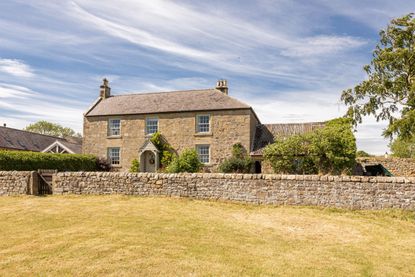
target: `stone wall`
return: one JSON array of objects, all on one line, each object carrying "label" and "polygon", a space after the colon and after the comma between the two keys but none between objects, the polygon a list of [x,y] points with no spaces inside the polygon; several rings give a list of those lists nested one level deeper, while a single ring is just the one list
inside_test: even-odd
[{"label": "stone wall", "polygon": [[[170,145],[179,153],[186,148],[195,148],[197,144],[206,144],[210,145],[210,157],[211,163],[207,166],[214,172],[218,164],[231,155],[231,151],[233,144],[240,143],[246,148],[248,153],[251,148],[254,132],[254,127],[257,121],[250,109],[242,109],[240,110],[231,110],[200,112],[165,113],[148,115],[159,119],[159,131],[165,138]],[[107,157],[107,147],[121,147],[121,163],[120,167],[114,169],[121,171],[128,171],[131,165],[132,160],[136,159],[140,160],[138,156],[139,150],[147,138],[145,134],[145,121],[146,115],[126,115],[122,116],[104,116],[84,117],[84,124],[83,153],[88,154],[92,154],[101,157]],[[200,134],[196,133],[196,116],[199,114],[209,114],[211,117],[211,132],[207,134]],[[107,132],[108,120],[112,118],[121,119],[121,135],[118,137],[108,137]]]},{"label": "stone wall", "polygon": [[0,171],[0,196],[5,195],[12,195],[31,194],[31,172],[27,171]]},{"label": "stone wall", "polygon": [[230,201],[259,204],[288,205],[309,205],[359,209],[403,208],[415,210],[415,178],[391,177],[338,176],[298,175],[230,174],[172,174],[138,173],[76,172],[78,173],[59,173],[53,176],[53,194],[117,194],[155,196],[174,196],[213,200]]},{"label": "stone wall", "polygon": [[410,158],[403,158],[387,157],[389,158],[381,157],[363,157],[356,160],[363,165],[368,165],[381,164],[395,176],[404,176],[415,177],[415,160]]}]

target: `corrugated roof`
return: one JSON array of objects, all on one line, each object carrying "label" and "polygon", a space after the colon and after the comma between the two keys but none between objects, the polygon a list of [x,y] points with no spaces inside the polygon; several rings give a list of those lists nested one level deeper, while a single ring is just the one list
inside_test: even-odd
[{"label": "corrugated roof", "polygon": [[274,142],[276,138],[286,138],[295,135],[302,134],[324,127],[325,123],[323,122],[311,122],[309,123],[295,123],[273,124],[263,124],[257,125],[255,135],[253,147],[251,155],[262,155],[263,148],[269,144]]},{"label": "corrugated roof", "polygon": [[42,151],[55,142],[58,141],[75,153],[82,153],[82,139],[78,138],[61,138],[53,136],[44,135],[36,133],[5,127],[0,127],[0,148],[8,149],[13,150],[22,150],[40,152]]},{"label": "corrugated roof", "polygon": [[86,116],[115,115],[138,114],[148,114],[172,112],[201,111],[216,110],[239,109],[247,109],[251,107],[227,95],[216,89],[205,89],[203,90],[195,90],[179,91],[152,93],[146,93],[132,94],[112,96],[100,101],[87,112]]}]

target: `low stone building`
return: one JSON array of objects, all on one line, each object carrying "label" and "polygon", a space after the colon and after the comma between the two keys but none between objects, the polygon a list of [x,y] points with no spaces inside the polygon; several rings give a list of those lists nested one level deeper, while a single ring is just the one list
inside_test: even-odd
[{"label": "low stone building", "polygon": [[290,134],[302,133],[322,125],[319,123],[295,124],[262,124],[252,108],[248,105],[228,95],[227,80],[219,80],[215,88],[210,89],[119,95],[113,96],[107,80],[105,79],[100,88],[100,96],[84,115],[84,128],[83,153],[92,154],[109,159],[114,170],[124,171],[128,170],[133,160],[137,158],[140,162],[140,170],[146,172],[155,172],[159,167],[159,152],[149,139],[154,133],[159,132],[178,154],[186,148],[196,149],[200,160],[205,166],[205,170],[214,172],[222,161],[231,155],[232,146],[238,142],[256,159],[255,171],[261,173],[262,148],[273,142],[275,135],[283,133]]},{"label": "low stone building", "polygon": [[80,154],[82,151],[82,139],[75,137],[69,137],[63,138],[59,137],[40,134],[22,130],[2,126],[0,129],[0,149],[7,150],[29,151],[36,152],[53,153],[57,153]]}]

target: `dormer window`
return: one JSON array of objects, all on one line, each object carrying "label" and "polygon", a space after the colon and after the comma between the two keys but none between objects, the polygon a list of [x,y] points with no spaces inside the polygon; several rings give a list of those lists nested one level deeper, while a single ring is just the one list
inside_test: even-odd
[{"label": "dormer window", "polygon": [[149,117],[147,118],[146,119],[146,134],[149,135],[153,134],[157,132],[158,132],[158,118],[154,117]]},{"label": "dormer window", "polygon": [[121,126],[121,124],[120,119],[109,119],[108,124],[108,136],[120,136],[121,134],[121,130],[120,132]]},{"label": "dormer window", "polygon": [[209,133],[210,131],[210,115],[197,115],[196,120],[196,132],[199,133]]}]

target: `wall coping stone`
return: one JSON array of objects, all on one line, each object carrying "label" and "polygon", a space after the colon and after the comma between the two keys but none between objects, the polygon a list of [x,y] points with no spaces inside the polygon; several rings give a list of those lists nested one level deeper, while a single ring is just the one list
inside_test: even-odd
[{"label": "wall coping stone", "polygon": [[[69,177],[70,176],[85,177],[89,176],[106,177],[112,177],[117,176],[121,178],[141,177],[145,177],[157,179],[168,179],[177,178],[181,179],[185,178],[202,179],[234,179],[239,180],[246,179],[251,180],[255,179],[272,180],[287,180],[310,181],[333,182],[345,182],[360,183],[364,182],[375,183],[415,183],[415,177],[388,177],[378,176],[380,177],[372,176],[353,176],[331,175],[292,175],[270,174],[255,174],[211,173],[141,173],[119,172],[59,172],[54,174],[58,178],[61,176]],[[25,175],[30,174],[30,171],[0,171],[0,175]]]}]

